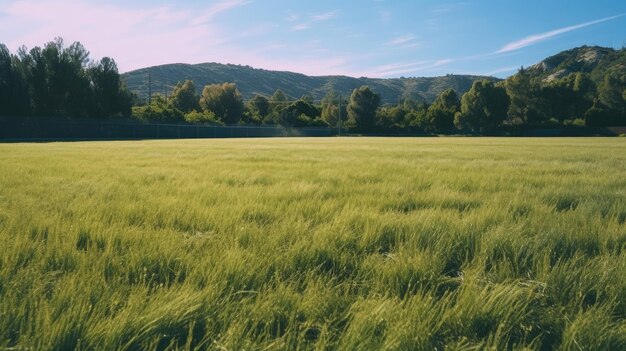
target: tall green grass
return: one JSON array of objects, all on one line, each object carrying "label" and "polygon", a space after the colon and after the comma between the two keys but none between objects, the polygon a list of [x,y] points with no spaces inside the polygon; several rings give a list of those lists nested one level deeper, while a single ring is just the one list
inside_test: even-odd
[{"label": "tall green grass", "polygon": [[512,349],[517,350],[626,350],[626,143],[621,139],[383,138],[272,139],[0,144],[0,349],[78,350],[313,350],[442,350]]}]

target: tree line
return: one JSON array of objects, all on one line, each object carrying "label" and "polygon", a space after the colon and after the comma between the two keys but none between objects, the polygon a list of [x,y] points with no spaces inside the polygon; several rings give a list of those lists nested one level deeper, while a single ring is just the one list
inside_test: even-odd
[{"label": "tree line", "polygon": [[133,96],[126,88],[120,78],[116,62],[107,56],[96,62],[89,58],[89,53],[81,43],[75,42],[66,47],[62,38],[57,38],[41,47],[35,47],[29,50],[23,46],[18,49],[16,54],[11,54],[5,45],[0,43],[0,116],[92,117],[113,117],[130,116],[133,102]]},{"label": "tree line", "polygon": [[453,89],[443,90],[432,104],[410,99],[402,99],[395,105],[382,105],[380,95],[365,86],[353,90],[350,96],[345,98],[330,90],[318,104],[308,94],[294,100],[278,89],[272,96],[257,95],[245,102],[234,83],[206,85],[199,93],[193,81],[178,82],[170,96],[154,95],[142,102],[127,90],[119,74],[114,60],[106,57],[99,61],[89,60],[89,52],[78,42],[65,47],[62,39],[58,38],[42,46],[28,50],[23,46],[14,56],[0,43],[0,115],[18,116],[89,117],[101,118],[131,117],[147,121],[176,123],[180,122],[224,125],[243,124],[268,124],[292,127],[321,126],[345,129],[365,133],[389,132],[462,133],[486,133],[509,128],[581,126],[626,126],[626,75],[609,70],[598,85],[586,73],[573,73],[565,77],[546,82],[534,78],[523,68],[507,79],[496,83],[485,80],[475,81],[470,89],[460,97]]},{"label": "tree line", "polygon": [[453,89],[443,90],[432,104],[405,99],[394,105],[381,105],[381,96],[366,86],[355,89],[346,100],[330,90],[320,103],[315,103],[309,94],[296,99],[289,99],[280,89],[268,97],[256,94],[249,102],[244,102],[234,83],[207,85],[198,95],[194,83],[188,80],[177,85],[168,99],[158,95],[150,104],[133,107],[133,115],[141,119],[177,122],[228,124],[278,124],[291,127],[317,126],[340,127],[359,132],[420,132],[444,134],[455,133],[487,133],[509,128],[529,127],[534,128],[555,128],[569,126],[625,126],[626,122],[626,78],[608,74],[598,86],[585,73],[573,73],[566,77],[543,84],[531,78],[527,71],[521,67],[518,73],[503,81],[495,83],[487,80],[475,81],[469,91],[459,97]]}]

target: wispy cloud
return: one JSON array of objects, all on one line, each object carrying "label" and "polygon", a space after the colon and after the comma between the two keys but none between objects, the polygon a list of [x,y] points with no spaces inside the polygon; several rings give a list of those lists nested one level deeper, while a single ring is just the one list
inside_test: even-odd
[{"label": "wispy cloud", "polygon": [[237,7],[243,6],[248,4],[252,1],[244,0],[223,0],[215,3],[208,7],[206,10],[202,11],[200,15],[193,20],[192,24],[196,25],[200,25],[207,22],[213,18],[217,15],[221,13]]},{"label": "wispy cloud", "polygon": [[409,63],[400,63],[380,66],[376,67],[367,74],[368,76],[381,78],[395,76],[408,73],[417,74],[417,73],[426,71],[441,67],[456,61],[455,59],[446,58],[437,60],[420,61]]},{"label": "wispy cloud", "polygon": [[406,34],[408,35],[403,35],[395,38],[388,42],[387,44],[390,45],[395,46],[408,43],[414,40],[415,38],[415,36],[411,34]]},{"label": "wispy cloud", "polygon": [[515,51],[525,47],[530,46],[549,39],[562,34],[597,24],[613,20],[624,16],[624,14],[608,17],[592,21],[570,26],[561,28],[546,32],[532,35],[509,43],[504,46],[496,52],[497,54]]},{"label": "wispy cloud", "polygon": [[391,21],[393,17],[393,12],[388,10],[380,10],[379,13],[380,21],[387,23]]},{"label": "wispy cloud", "polygon": [[451,3],[447,4],[439,5],[430,9],[429,13],[445,13],[453,11],[460,9],[469,5],[469,2],[458,2],[456,3]]},{"label": "wispy cloud", "polygon": [[484,75],[495,75],[503,73],[512,72],[513,72],[519,69],[521,67],[517,66],[507,66],[509,67],[504,67],[500,68],[484,73]]},{"label": "wispy cloud", "polygon": [[420,43],[416,42],[415,39],[416,39],[415,35],[411,34],[406,34],[391,39],[391,40],[385,43],[385,45],[390,46],[401,48],[412,48],[420,46]]},{"label": "wispy cloud", "polygon": [[275,23],[271,22],[263,22],[259,23],[253,24],[248,28],[244,28],[235,36],[239,38],[256,37],[264,36],[270,33],[279,27],[279,25]]},{"label": "wispy cloud", "polygon": [[311,20],[315,22],[329,20],[335,18],[339,12],[339,10],[334,10],[332,11],[316,15],[311,16]]},{"label": "wispy cloud", "polygon": [[[339,13],[339,10],[335,10],[327,12],[318,14],[308,16],[307,20],[303,22],[296,24],[291,27],[292,30],[297,31],[305,30],[311,28],[313,24],[320,22],[327,21],[336,18]],[[300,17],[296,17],[292,22],[296,20]]]},{"label": "wispy cloud", "polygon": [[286,17],[283,19],[288,22],[293,22],[297,21],[300,17],[300,15],[296,13],[292,12],[288,12]]}]

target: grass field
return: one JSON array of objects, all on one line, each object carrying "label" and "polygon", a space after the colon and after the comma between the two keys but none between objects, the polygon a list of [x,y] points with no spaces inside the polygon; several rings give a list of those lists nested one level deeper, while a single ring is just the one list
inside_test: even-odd
[{"label": "grass field", "polygon": [[325,349],[350,350],[517,349],[626,350],[626,140],[622,138],[541,139],[491,138],[282,138],[267,139],[0,144],[0,350],[117,350],[190,349],[239,350]]}]

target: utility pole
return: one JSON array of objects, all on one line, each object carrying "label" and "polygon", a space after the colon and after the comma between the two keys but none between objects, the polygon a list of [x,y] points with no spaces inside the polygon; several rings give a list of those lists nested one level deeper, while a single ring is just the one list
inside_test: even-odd
[{"label": "utility pole", "polygon": [[148,105],[151,105],[152,87],[151,76],[151,72],[148,72]]}]

